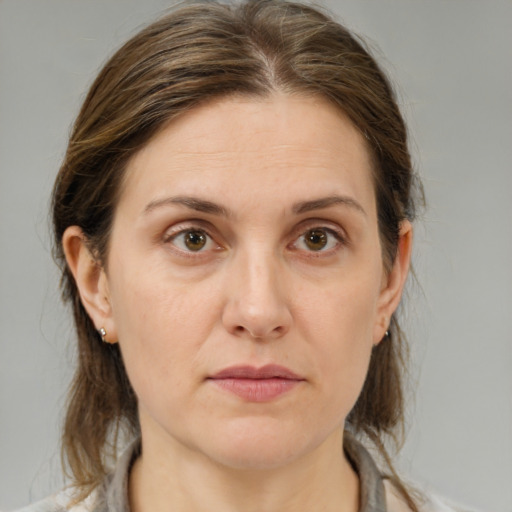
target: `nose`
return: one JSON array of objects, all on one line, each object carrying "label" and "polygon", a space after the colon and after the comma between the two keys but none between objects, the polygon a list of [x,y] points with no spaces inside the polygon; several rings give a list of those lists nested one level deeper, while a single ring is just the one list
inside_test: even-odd
[{"label": "nose", "polygon": [[236,336],[262,340],[275,339],[284,335],[289,331],[292,321],[292,317],[286,297],[286,285],[279,265],[271,255],[266,256],[254,254],[241,256],[228,277],[227,294],[227,299],[222,316],[222,321],[227,331]]}]

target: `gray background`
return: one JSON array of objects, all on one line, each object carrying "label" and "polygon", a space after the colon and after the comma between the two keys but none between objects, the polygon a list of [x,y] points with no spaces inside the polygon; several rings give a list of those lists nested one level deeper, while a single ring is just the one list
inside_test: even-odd
[{"label": "gray background", "polygon": [[[512,511],[512,200],[512,29],[512,1],[446,1],[332,0],[327,4],[352,28],[368,37],[399,89],[402,106],[411,126],[414,159],[425,181],[430,206],[417,230],[415,255],[419,284],[411,286],[407,316],[414,359],[412,371],[417,396],[409,411],[409,436],[400,457],[400,468],[412,478],[458,501],[486,511]],[[71,326],[60,304],[47,230],[48,193],[65,148],[66,137],[81,100],[96,71],[113,49],[170,3],[156,0],[0,0],[0,503],[0,508],[9,509],[41,497],[63,484],[59,474],[58,431],[64,394],[73,359]]]}]

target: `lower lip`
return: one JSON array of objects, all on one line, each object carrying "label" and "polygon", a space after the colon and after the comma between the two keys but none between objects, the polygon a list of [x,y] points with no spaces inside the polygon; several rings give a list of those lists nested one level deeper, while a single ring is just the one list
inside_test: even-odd
[{"label": "lower lip", "polygon": [[211,379],[213,383],[225,390],[230,392],[250,402],[265,402],[276,398],[290,391],[302,381],[298,380],[279,378],[258,379],[232,378],[223,378],[221,379]]}]

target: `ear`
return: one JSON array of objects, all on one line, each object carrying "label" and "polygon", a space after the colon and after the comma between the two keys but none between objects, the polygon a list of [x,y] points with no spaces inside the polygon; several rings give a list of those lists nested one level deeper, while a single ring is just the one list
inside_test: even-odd
[{"label": "ear", "polygon": [[373,341],[376,346],[384,337],[389,327],[391,317],[399,305],[402,295],[407,276],[409,271],[412,249],[413,232],[411,223],[407,220],[403,220],[401,224],[396,256],[390,272],[385,274],[378,302],[377,311],[377,320],[374,328]]},{"label": "ear", "polygon": [[101,264],[91,253],[87,245],[87,239],[78,226],[70,226],[65,230],[62,240],[63,248],[68,266],[76,282],[82,304],[90,317],[97,330],[104,328],[106,332],[105,341],[113,343],[118,339],[113,318],[107,276]]}]

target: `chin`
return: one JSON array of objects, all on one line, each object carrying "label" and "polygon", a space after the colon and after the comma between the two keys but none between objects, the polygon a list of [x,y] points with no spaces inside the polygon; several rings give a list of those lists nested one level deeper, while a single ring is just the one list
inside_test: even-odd
[{"label": "chin", "polygon": [[213,457],[220,465],[239,471],[260,471],[277,469],[285,466],[291,463],[302,455],[302,451],[298,453],[297,446],[287,449],[281,445],[272,443],[263,444],[246,443],[239,445],[228,447],[224,450],[216,449]]},{"label": "chin", "polygon": [[209,456],[223,466],[238,470],[270,470],[285,466],[300,458],[323,442],[315,436],[308,439],[307,433],[300,429],[297,424],[293,425],[293,431],[284,425],[279,425],[274,421],[252,419],[250,424],[243,425],[241,421],[234,429],[232,424],[223,434],[211,438],[211,450],[205,449],[204,452],[210,452]]}]

